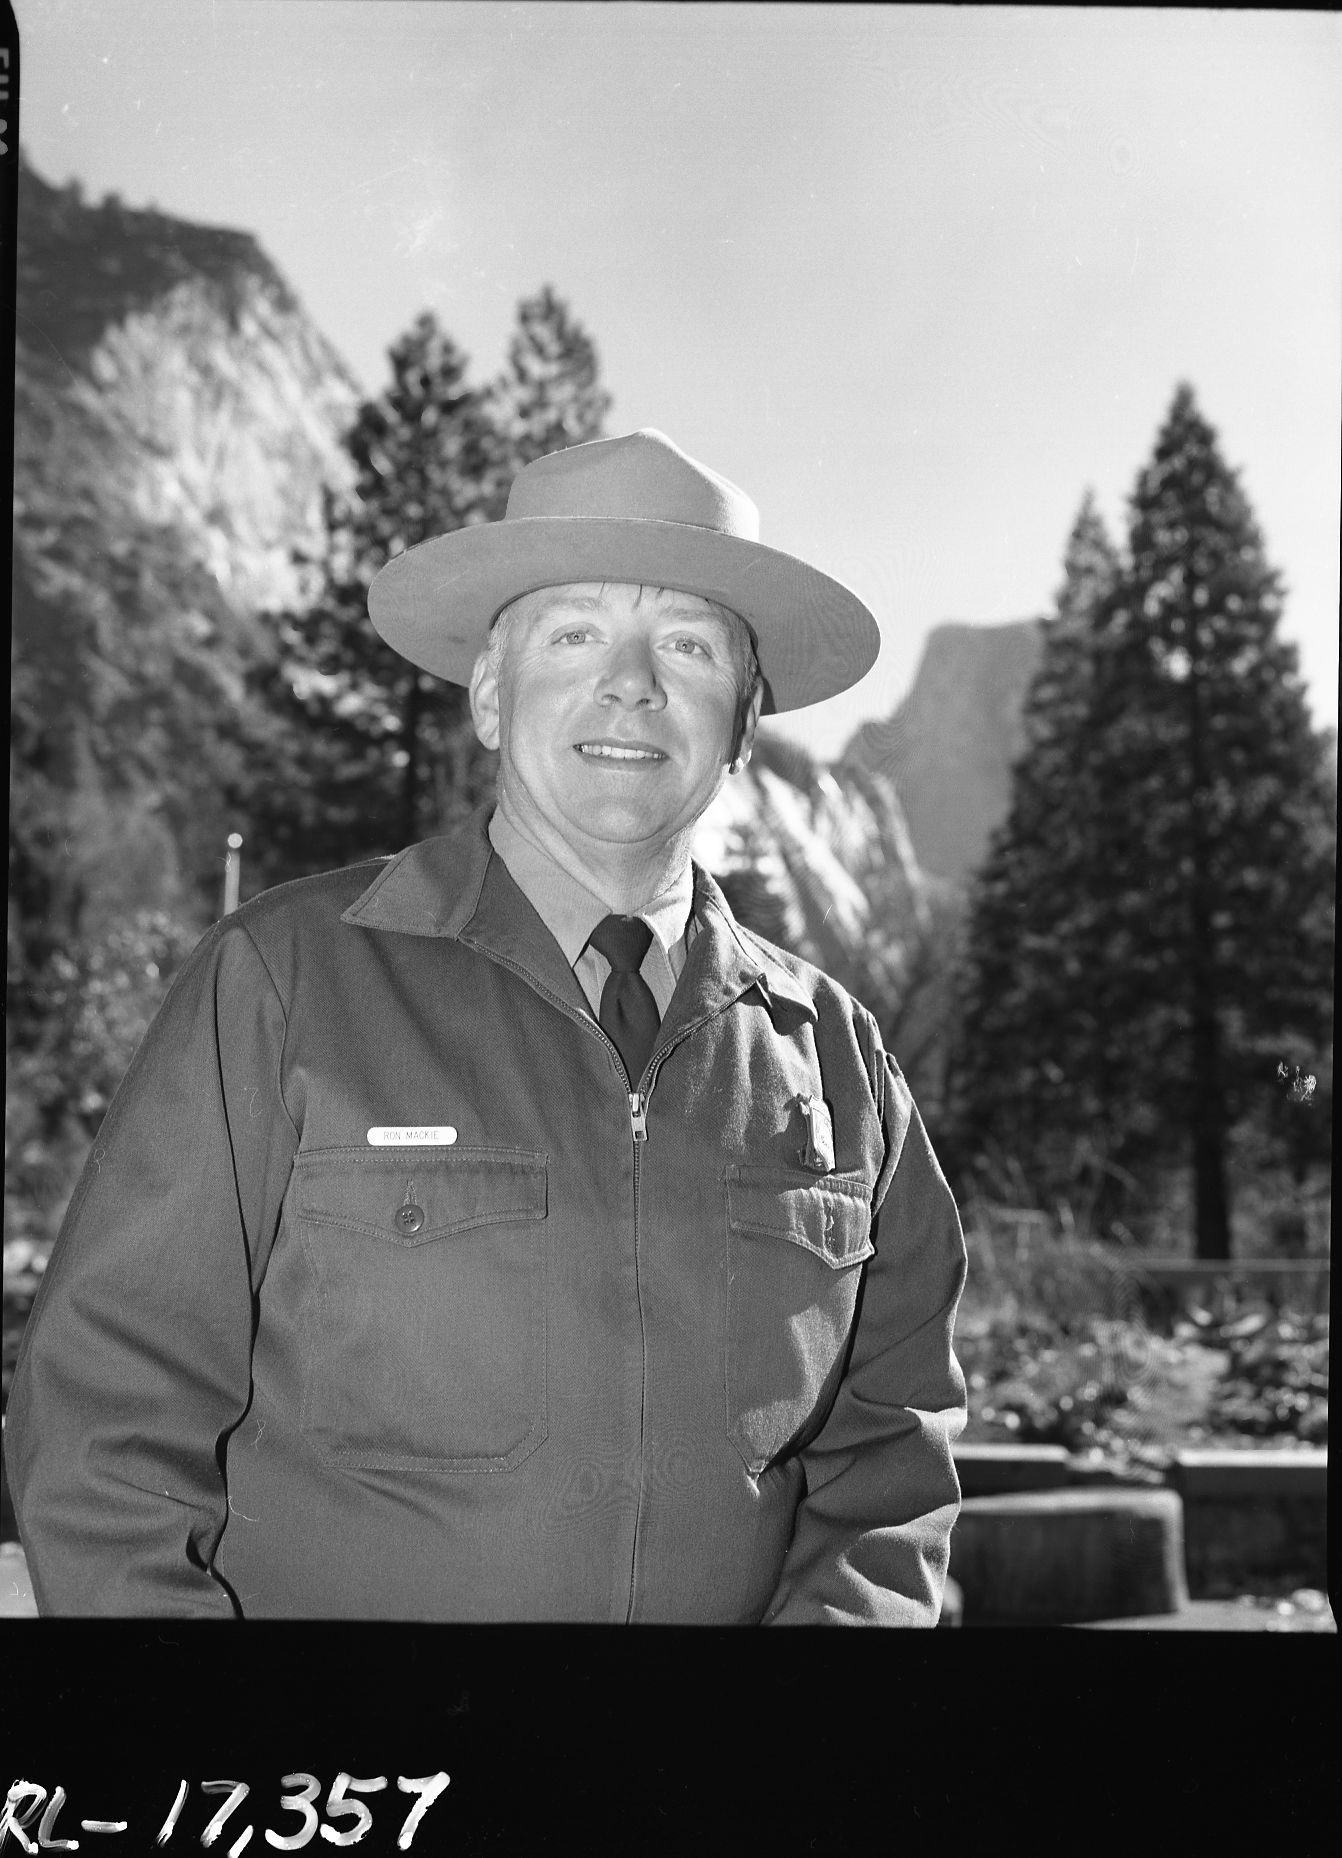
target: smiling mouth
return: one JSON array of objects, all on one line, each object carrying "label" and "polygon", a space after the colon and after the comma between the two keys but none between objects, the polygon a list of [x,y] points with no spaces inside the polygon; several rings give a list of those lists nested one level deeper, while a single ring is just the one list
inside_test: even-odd
[{"label": "smiling mouth", "polygon": [[667,758],[663,751],[644,745],[620,744],[593,741],[575,744],[575,749],[584,759],[605,761],[626,766],[642,764],[646,765],[664,762]]}]

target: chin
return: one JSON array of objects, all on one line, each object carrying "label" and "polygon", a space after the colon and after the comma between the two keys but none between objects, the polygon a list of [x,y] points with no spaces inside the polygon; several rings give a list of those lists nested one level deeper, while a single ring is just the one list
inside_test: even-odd
[{"label": "chin", "polygon": [[675,836],[683,828],[676,823],[651,821],[604,810],[592,809],[571,823],[581,834],[591,840],[635,846],[660,844]]},{"label": "chin", "polygon": [[665,805],[652,807],[618,798],[587,793],[575,797],[563,810],[570,826],[586,836],[603,840],[630,843],[658,843],[671,838],[693,823],[698,814],[683,805],[669,810]]}]

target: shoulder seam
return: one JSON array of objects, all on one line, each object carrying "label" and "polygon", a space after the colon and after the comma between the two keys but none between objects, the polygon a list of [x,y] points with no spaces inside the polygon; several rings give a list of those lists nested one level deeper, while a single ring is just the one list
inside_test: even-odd
[{"label": "shoulder seam", "polygon": [[292,1115],[284,1095],[284,1071],[289,1029],[289,1023],[287,1007],[275,977],[261,948],[246,921],[239,920],[238,926],[246,936],[268,980],[280,1008],[284,1030],[277,1062],[276,1086],[279,1100],[296,1138],[301,1144],[301,1133]]}]

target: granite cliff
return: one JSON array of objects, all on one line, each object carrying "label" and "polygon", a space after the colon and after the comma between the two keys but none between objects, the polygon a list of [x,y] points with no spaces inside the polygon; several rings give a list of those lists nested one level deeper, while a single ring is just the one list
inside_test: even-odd
[{"label": "granite cliff", "polygon": [[847,767],[888,775],[899,794],[916,858],[926,873],[962,888],[982,860],[991,832],[1005,816],[1009,802],[1012,764],[1021,749],[1021,713],[1041,651],[1041,628],[1037,619],[983,626],[952,622],[937,626],[928,637],[916,677],[905,699],[888,719],[862,724],[845,749],[834,771],[841,781]]},{"label": "granite cliff", "polygon": [[320,539],[321,486],[349,481],[340,436],[357,406],[358,390],[348,370],[251,235],[124,207],[113,198],[88,206],[74,190],[49,187],[25,162],[20,172],[16,307],[16,519],[23,542],[33,545],[45,511],[83,501],[110,526],[122,520],[171,534],[181,555],[203,567],[241,617],[291,603],[302,595],[291,553]]},{"label": "granite cliff", "polygon": [[304,605],[306,589],[293,555],[320,542],[323,491],[349,482],[340,437],[359,400],[349,371],[252,237],[106,201],[88,204],[75,186],[53,188],[25,162],[20,169],[16,259],[14,672],[15,808],[21,890],[31,911],[106,919],[129,907],[173,906],[217,862],[230,821],[221,794],[241,750],[226,739],[245,706],[244,676],[274,650],[267,612]]}]

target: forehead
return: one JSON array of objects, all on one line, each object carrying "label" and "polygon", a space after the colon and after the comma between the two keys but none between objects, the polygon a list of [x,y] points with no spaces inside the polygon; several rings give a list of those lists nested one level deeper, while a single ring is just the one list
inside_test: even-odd
[{"label": "forehead", "polygon": [[637,610],[651,613],[661,618],[702,620],[733,630],[738,622],[734,614],[705,597],[662,587],[641,584],[612,582],[586,582],[559,585],[538,590],[526,598],[530,618],[537,620],[557,610],[573,612],[600,612],[617,615]]}]

